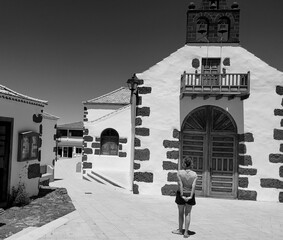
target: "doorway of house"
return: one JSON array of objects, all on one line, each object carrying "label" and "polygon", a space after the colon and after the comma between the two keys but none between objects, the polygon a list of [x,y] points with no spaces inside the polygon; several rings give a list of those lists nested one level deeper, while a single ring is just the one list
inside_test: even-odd
[{"label": "doorway of house", "polygon": [[237,127],[234,120],[228,112],[216,106],[203,106],[192,111],[185,119],[182,125],[181,136],[181,159],[186,156],[192,157],[194,164],[194,169],[198,175],[198,179],[196,189],[196,194],[200,196],[210,197],[237,198],[238,176],[237,169],[237,148],[238,144],[237,139]]},{"label": "doorway of house", "polygon": [[10,155],[11,151],[12,129],[12,119],[0,117],[0,206],[5,206],[7,202],[8,194],[8,185],[10,170]]}]

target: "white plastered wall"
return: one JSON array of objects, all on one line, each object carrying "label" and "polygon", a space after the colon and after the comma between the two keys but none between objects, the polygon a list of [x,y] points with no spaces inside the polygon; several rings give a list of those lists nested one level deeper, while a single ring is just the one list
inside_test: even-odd
[{"label": "white plastered wall", "polygon": [[[166,153],[168,150],[163,147],[163,140],[173,140],[172,133],[175,128],[179,130],[183,120],[191,110],[202,105],[215,105],[227,110],[232,116],[237,124],[239,134],[250,132],[254,135],[255,142],[251,143],[246,143],[247,149],[247,155],[252,155],[253,166],[250,168],[256,168],[258,171],[257,176],[249,176],[249,186],[248,190],[256,190],[258,195],[257,200],[278,201],[279,189],[263,188],[260,185],[260,178],[273,178],[280,179],[279,174],[279,166],[269,162],[269,154],[274,153],[279,153],[279,149],[280,141],[273,140],[273,132],[275,128],[280,129],[280,117],[274,116],[274,109],[281,108],[282,98],[275,93],[276,85],[283,84],[283,74],[275,69],[269,66],[261,60],[240,46],[209,46],[190,46],[188,45],[183,47],[146,71],[136,76],[144,81],[144,86],[153,88],[151,94],[142,95],[142,106],[150,107],[150,117],[142,117],[142,127],[150,128],[150,137],[138,137],[141,141],[141,149],[147,148],[150,149],[150,160],[142,162],[140,172],[154,172],[153,184],[138,182],[140,194],[161,194],[161,188],[167,181],[167,171],[163,171],[162,167],[162,163],[166,158]],[[216,101],[211,98],[205,101],[197,99],[191,100],[187,99],[179,100],[180,90],[180,77],[183,72],[194,73],[195,69],[192,66],[192,60],[196,58],[200,59],[207,58],[214,58],[221,57],[222,61],[226,58],[230,58],[230,66],[225,66],[227,73],[244,73],[251,72],[251,94],[249,98],[243,101],[236,99],[229,101],[224,99]]]},{"label": "white plastered wall", "polygon": [[[120,138],[126,138],[128,143],[122,144],[122,150],[119,150],[119,152],[126,152],[126,157],[113,156],[101,155],[87,155],[87,161],[92,163],[92,169],[93,171],[102,175],[108,179],[129,190],[133,189],[132,188],[132,174],[131,153],[130,155],[131,147],[131,109],[130,105],[118,110],[114,111],[110,114],[99,119],[95,121],[91,121],[88,117],[89,122],[84,122],[84,127],[89,131],[88,135],[94,138],[100,138],[102,131],[108,128],[115,129],[118,133]],[[87,142],[87,148],[91,148],[92,142]]]},{"label": "white plastered wall", "polygon": [[13,186],[17,188],[19,183],[24,183],[27,192],[29,196],[34,196],[38,194],[39,178],[28,179],[28,166],[32,164],[39,163],[38,159],[29,161],[19,162],[17,161],[18,153],[18,134],[23,131],[33,131],[39,133],[39,124],[34,122],[33,121],[33,114],[41,114],[42,107],[37,106],[5,99],[1,99],[0,104],[0,110],[1,108],[0,116],[3,117],[12,118],[14,121],[13,127],[12,146],[11,155],[10,170],[11,168],[9,182],[10,188],[10,192]]}]

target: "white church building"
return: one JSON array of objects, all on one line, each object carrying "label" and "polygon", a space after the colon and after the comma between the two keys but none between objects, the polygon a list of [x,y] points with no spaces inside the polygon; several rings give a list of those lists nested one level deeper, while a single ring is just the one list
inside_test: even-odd
[{"label": "white church building", "polygon": [[240,45],[239,33],[240,9],[236,2],[229,7],[226,0],[202,0],[195,4],[191,3],[187,12],[186,44],[166,58],[142,73],[138,73],[127,82],[131,85],[131,91],[126,88],[121,88],[100,97],[84,102],[84,138],[83,177],[99,181],[102,179],[132,191],[136,194],[150,194],[175,195],[177,188],[176,173],[184,156],[191,156],[194,161],[194,169],[198,173],[197,196],[249,200],[283,202],[283,73],[270,66]]}]

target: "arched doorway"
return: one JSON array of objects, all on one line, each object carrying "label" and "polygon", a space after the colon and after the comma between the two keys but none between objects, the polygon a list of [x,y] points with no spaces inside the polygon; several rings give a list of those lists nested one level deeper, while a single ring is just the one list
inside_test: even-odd
[{"label": "arched doorway", "polygon": [[229,113],[219,107],[213,106],[202,106],[192,111],[184,120],[181,130],[181,159],[186,156],[192,157],[194,161],[194,169],[198,175],[198,179],[196,189],[196,195],[201,196],[214,197],[233,198],[237,197],[238,178],[237,171],[238,167],[237,158],[237,148],[238,144],[237,135],[237,127],[235,122]]}]

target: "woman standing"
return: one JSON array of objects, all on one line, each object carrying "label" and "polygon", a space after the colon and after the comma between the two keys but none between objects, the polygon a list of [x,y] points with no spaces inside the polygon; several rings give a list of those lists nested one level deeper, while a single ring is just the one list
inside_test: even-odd
[{"label": "woman standing", "polygon": [[178,190],[176,194],[176,197],[175,202],[176,202],[178,206],[179,216],[179,229],[173,231],[173,233],[178,234],[182,234],[184,219],[185,217],[185,227],[184,238],[188,238],[189,236],[188,231],[190,223],[191,217],[191,212],[192,206],[196,204],[195,197],[195,189],[197,177],[197,173],[193,171],[192,170],[193,166],[193,162],[191,158],[186,156],[183,160],[183,170],[179,170],[177,174],[178,180]]}]

